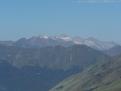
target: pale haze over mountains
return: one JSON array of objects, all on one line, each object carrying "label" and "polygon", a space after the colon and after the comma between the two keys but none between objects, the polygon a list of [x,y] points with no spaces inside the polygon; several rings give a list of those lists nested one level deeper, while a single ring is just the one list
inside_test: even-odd
[{"label": "pale haze over mountains", "polygon": [[62,35],[52,36],[43,35],[39,36],[35,36],[28,38],[22,38],[16,41],[1,41],[1,44],[6,44],[8,43],[10,45],[16,45],[26,47],[40,47],[55,46],[59,45],[66,46],[73,45],[75,44],[80,45],[84,45],[100,50],[107,50],[116,46],[119,46],[119,44],[114,42],[105,41],[101,41],[97,39],[92,37],[86,38],[82,38],[78,36],[73,37],[63,34]]},{"label": "pale haze over mountains", "polygon": [[[100,72],[104,71],[104,73],[105,73],[105,70],[102,70],[105,68],[106,72],[109,71],[107,67],[107,62],[109,62],[113,59],[114,60],[116,56],[120,56],[121,52],[121,46],[116,43],[112,42],[109,42],[101,41],[97,39],[90,37],[92,38],[86,38],[86,39],[78,37],[72,37],[65,35],[52,36],[48,36],[42,35],[44,36],[34,36],[30,38],[22,38],[16,41],[0,41],[0,91],[53,91],[67,91],[65,86],[69,86],[70,91],[75,91],[75,89],[81,90],[81,85],[78,88],[78,83],[74,81],[71,83],[75,82],[77,84],[77,88],[76,87],[76,86],[71,87],[66,78],[71,80],[71,79],[70,77],[74,75],[74,79],[73,77],[72,80],[76,79],[80,81],[75,75],[78,75],[79,77],[84,76],[84,77],[88,76],[89,80],[92,80],[90,85],[89,86],[89,90],[89,91],[94,91],[90,86],[94,86],[93,85],[93,82],[97,81],[108,75],[108,74],[103,74]],[[90,66],[92,71],[93,69],[95,74],[95,69],[99,70],[99,74],[92,76],[93,74],[88,73],[89,72],[85,70],[90,69]],[[121,65],[117,63],[116,63],[113,68],[114,69],[116,65],[116,70]],[[95,67],[96,63],[100,66],[104,65],[104,67],[104,68],[98,68],[97,66]],[[65,81],[64,83],[66,85],[61,85],[63,80],[67,81],[67,85]],[[112,74],[110,79],[116,79],[117,81],[116,77],[112,78]],[[88,84],[82,83],[83,84],[88,87]],[[86,71],[87,73],[85,74],[82,73]],[[88,81],[87,78],[85,78],[85,81]],[[88,88],[84,87],[85,88],[83,89],[88,89]],[[88,90],[82,90],[83,91],[88,91]],[[109,83],[114,83],[115,82],[111,82]],[[120,77],[120,75],[117,76]],[[95,77],[93,78],[90,77]]]}]

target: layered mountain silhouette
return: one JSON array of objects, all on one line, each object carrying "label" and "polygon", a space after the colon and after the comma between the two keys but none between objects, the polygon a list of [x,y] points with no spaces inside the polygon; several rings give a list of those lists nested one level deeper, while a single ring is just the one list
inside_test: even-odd
[{"label": "layered mountain silhouette", "polygon": [[47,91],[53,87],[61,81],[70,76],[74,74],[78,73],[82,71],[90,65],[101,60],[111,59],[110,58],[110,57],[106,55],[101,52],[91,48],[84,45],[73,45],[68,47],[60,46],[55,46],[36,48],[27,48],[12,46],[0,45],[0,61],[1,59],[0,66],[0,90],[3,91]]},{"label": "layered mountain silhouette", "polygon": [[30,38],[22,38],[16,41],[1,41],[0,44],[6,45],[17,46],[25,48],[37,48],[51,46],[58,46],[58,45],[67,47],[70,46],[77,44],[80,45],[85,45],[92,48],[99,50],[107,50],[116,46],[118,46],[118,44],[113,42],[103,41],[101,41],[97,39],[92,37],[86,38],[77,37],[73,37],[63,34],[64,35],[50,36],[43,35],[39,36],[34,36]]},{"label": "layered mountain silhouette", "polygon": [[[77,91],[82,89],[82,91],[93,91],[94,88],[90,89],[90,84],[92,85],[93,84],[93,80],[98,79],[98,73],[97,74],[97,76],[91,74],[99,71],[99,79],[103,78],[104,77],[108,75],[106,70],[108,70],[107,68],[110,67],[110,60],[115,59],[112,57],[120,54],[120,46],[115,43],[111,42],[108,42],[100,41],[94,38],[83,39],[79,37],[72,37],[74,38],[64,35],[60,35],[62,36],[43,36],[28,38],[23,38],[16,41],[0,41],[0,91],[48,91],[52,89],[51,91],[76,91],[77,86]],[[78,86],[81,86],[76,83],[76,78],[79,82],[82,81],[82,84],[88,84],[84,82],[88,80],[92,81],[92,83],[90,83],[89,82],[89,87],[85,85],[86,87],[78,89]],[[100,70],[102,70],[106,71],[103,77],[102,76],[102,74],[100,77]],[[73,85],[71,88],[70,84],[72,79],[74,79],[72,83],[73,84],[77,85],[75,88]],[[102,63],[105,67],[106,64],[106,68],[103,69],[101,67]],[[92,72],[92,73],[88,73],[88,70],[92,70]],[[69,88],[64,85],[62,85],[63,83],[70,87]],[[85,78],[82,80],[81,76]],[[60,82],[65,80],[61,84]],[[112,53],[109,51],[113,50]],[[57,85],[59,82],[60,84],[61,85]],[[66,80],[63,79],[69,78]],[[52,87],[57,86],[54,88]],[[111,54],[114,53],[113,55]],[[89,66],[94,66],[92,67]],[[76,76],[74,75],[77,74]],[[69,85],[68,83],[69,80]]]}]

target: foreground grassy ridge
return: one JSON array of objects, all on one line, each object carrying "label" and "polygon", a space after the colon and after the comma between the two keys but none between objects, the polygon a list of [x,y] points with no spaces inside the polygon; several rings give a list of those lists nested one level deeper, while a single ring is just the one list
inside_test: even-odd
[{"label": "foreground grassy ridge", "polygon": [[72,77],[68,78],[62,82],[54,88],[49,91],[121,91],[121,56],[115,59],[116,60],[106,61],[106,59],[104,63],[104,61],[100,63],[98,63],[85,70],[85,71],[79,74],[73,75]]}]

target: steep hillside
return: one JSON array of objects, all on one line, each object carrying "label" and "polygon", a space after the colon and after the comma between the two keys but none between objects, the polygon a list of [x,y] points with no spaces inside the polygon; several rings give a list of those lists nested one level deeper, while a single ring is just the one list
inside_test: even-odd
[{"label": "steep hillside", "polygon": [[49,91],[121,91],[121,56],[117,58],[110,61],[98,63],[90,67],[83,72],[79,74],[75,75],[74,75],[71,77],[65,80],[58,85],[54,88],[51,90]]},{"label": "steep hillside", "polygon": [[22,48],[7,46],[0,46],[0,59],[7,60],[9,60],[9,63],[17,67],[32,66],[36,66],[48,68],[55,69],[69,69],[73,67],[80,67],[78,68],[82,69],[87,66],[96,62],[96,61],[100,61],[100,59],[104,59],[109,57],[105,55],[102,52],[98,51],[86,46],[82,45],[76,45],[69,47],[65,47],[59,46],[53,47],[35,48]]}]

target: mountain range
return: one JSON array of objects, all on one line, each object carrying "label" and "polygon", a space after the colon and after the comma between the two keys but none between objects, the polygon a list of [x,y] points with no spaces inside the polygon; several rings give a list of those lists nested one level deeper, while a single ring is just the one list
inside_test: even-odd
[{"label": "mountain range", "polygon": [[42,47],[53,46],[62,45],[60,46],[65,46],[65,47],[77,44],[80,45],[85,45],[92,48],[99,50],[107,50],[114,47],[120,45],[114,42],[102,41],[101,41],[97,39],[92,37],[86,38],[77,37],[73,37],[63,34],[64,35],[52,36],[47,36],[45,35],[41,36],[43,35],[39,36],[34,36],[30,38],[22,38],[16,41],[1,41],[0,44],[12,46],[17,46],[26,48],[30,47],[31,48],[35,48],[39,47],[38,48]]},{"label": "mountain range", "polygon": [[[67,47],[62,46],[58,46],[52,47],[53,46],[48,47],[34,48],[25,48],[21,47],[11,46],[0,45],[0,61],[1,59],[0,66],[0,85],[1,91],[47,91],[53,87],[58,83],[68,77],[74,74],[81,72],[86,68],[92,64],[101,60],[106,60],[110,59],[110,57],[97,50],[94,49],[86,46],[84,45],[75,45]],[[12,85],[11,83],[12,81]]]},{"label": "mountain range", "polygon": [[[114,70],[114,79],[112,77],[111,80],[118,80],[115,78],[116,74],[119,78],[120,76],[115,71],[114,67],[115,69],[120,71],[120,62],[121,46],[116,43],[112,42],[107,42],[98,40],[94,38],[89,38],[85,39],[78,37],[72,37],[65,35],[61,35],[57,36],[43,36],[27,38],[22,38],[16,41],[0,41],[0,91],[54,91],[97,91],[98,87],[101,87],[96,82],[100,82],[101,86],[104,85],[99,81],[104,81],[102,80],[107,78],[109,75],[111,70]],[[105,84],[109,84],[109,79]],[[61,83],[58,85],[56,84]]]}]

